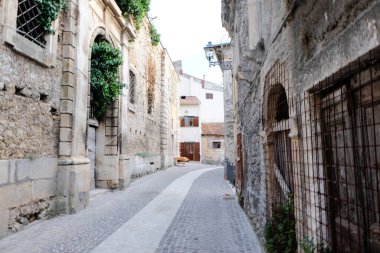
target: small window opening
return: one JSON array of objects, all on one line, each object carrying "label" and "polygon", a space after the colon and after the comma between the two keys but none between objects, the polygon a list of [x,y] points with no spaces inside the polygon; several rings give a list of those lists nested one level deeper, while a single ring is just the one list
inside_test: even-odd
[{"label": "small window opening", "polygon": [[206,93],[206,99],[213,99],[213,93]]},{"label": "small window opening", "polygon": [[129,71],[129,102],[133,104],[135,103],[135,98],[136,76],[132,71]]},{"label": "small window opening", "polygon": [[213,143],[213,148],[216,149],[220,149],[221,147],[221,142],[213,142],[212,145]]}]

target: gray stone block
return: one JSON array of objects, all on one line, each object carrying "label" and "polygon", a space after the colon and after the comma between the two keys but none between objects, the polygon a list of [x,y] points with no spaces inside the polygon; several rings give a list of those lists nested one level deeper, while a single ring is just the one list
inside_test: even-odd
[{"label": "gray stone block", "polygon": [[57,199],[56,204],[58,213],[74,213],[85,208],[88,204],[88,194],[90,187],[89,164],[85,163],[86,164],[80,164],[63,166],[59,166],[57,178],[57,184],[56,193]]},{"label": "gray stone block", "polygon": [[11,184],[16,182],[16,160],[9,160],[9,183]]},{"label": "gray stone block", "polygon": [[32,182],[32,201],[38,200],[41,199],[46,199],[50,197],[55,196],[56,188],[56,184],[54,179],[44,179],[40,180],[37,180]]},{"label": "gray stone block", "polygon": [[26,183],[19,184],[15,184],[7,185],[0,187],[0,210],[2,209],[6,209],[12,207],[16,207],[31,202],[32,188],[32,183],[30,182],[24,182]]},{"label": "gray stone block", "polygon": [[9,182],[9,169],[10,171],[9,165],[9,161],[7,160],[1,160],[0,163],[0,185],[5,184]]},{"label": "gray stone block", "polygon": [[9,209],[5,209],[0,211],[0,238],[6,236],[8,234],[8,230],[9,214]]},{"label": "gray stone block", "polygon": [[32,160],[26,159],[16,160],[16,169],[17,181],[30,180],[44,179],[49,178],[55,178],[57,174],[57,158],[42,158],[40,159]]}]

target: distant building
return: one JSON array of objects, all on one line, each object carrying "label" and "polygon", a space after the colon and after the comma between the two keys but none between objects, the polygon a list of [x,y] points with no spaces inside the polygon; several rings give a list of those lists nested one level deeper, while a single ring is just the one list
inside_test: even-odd
[{"label": "distant building", "polygon": [[[203,123],[215,123],[224,124],[224,107],[223,86],[203,80],[183,73],[181,66],[181,62],[176,62],[175,66],[181,78],[181,83],[179,91],[180,95],[180,135],[179,139],[181,156],[185,156],[194,161],[201,161],[206,163],[210,162],[205,157],[209,157],[209,151],[207,151],[208,155],[205,154],[204,148],[201,144],[202,140],[202,131],[201,127]],[[217,153],[224,152],[224,144],[223,144]],[[217,161],[219,163],[223,162],[223,158]],[[221,143],[224,143],[222,139]]]},{"label": "distant building", "polygon": [[180,150],[181,156],[187,157],[192,161],[200,161],[200,139],[201,141],[199,122],[200,106],[200,102],[198,98],[194,96],[181,96],[180,103],[180,128],[181,126],[180,135]]},{"label": "distant building", "polygon": [[209,164],[221,164],[224,160],[224,152],[225,148],[224,139],[224,123],[202,123],[202,128],[201,126],[202,132],[201,144],[202,152],[202,162]]}]

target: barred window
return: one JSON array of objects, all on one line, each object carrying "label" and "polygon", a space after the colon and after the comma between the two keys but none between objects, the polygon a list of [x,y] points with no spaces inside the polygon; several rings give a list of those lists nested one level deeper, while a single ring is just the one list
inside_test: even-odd
[{"label": "barred window", "polygon": [[34,0],[19,0],[18,6],[17,17],[17,32],[24,37],[42,47],[45,48],[46,42],[45,37],[45,33],[38,21],[40,13],[37,4]]},{"label": "barred window", "polygon": [[135,90],[136,82],[136,78],[135,74],[131,71],[129,71],[129,102],[133,104],[135,103]]}]

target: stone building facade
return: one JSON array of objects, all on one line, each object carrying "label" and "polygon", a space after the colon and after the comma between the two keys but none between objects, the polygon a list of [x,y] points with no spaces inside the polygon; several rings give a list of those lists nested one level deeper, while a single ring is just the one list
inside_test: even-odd
[{"label": "stone building facade", "polygon": [[225,157],[224,158],[225,152],[224,127],[224,123],[202,123],[201,127],[202,135],[201,143],[202,151],[202,163],[207,164],[223,164]]},{"label": "stone building facade", "polygon": [[179,130],[178,121],[179,99],[178,93],[180,80],[166,50],[161,47],[152,47],[149,37],[149,23],[145,21],[134,42],[129,44],[129,56],[130,76],[134,77],[135,86],[133,91],[129,92],[129,96],[135,98],[128,101],[128,113],[129,125],[128,134],[127,153],[130,154],[133,178],[173,165],[173,157],[178,155],[178,138]]},{"label": "stone building facade", "polygon": [[242,166],[237,171],[241,202],[259,234],[262,235],[265,224],[278,206],[287,201],[294,205],[298,246],[300,253],[304,250],[301,242],[309,241],[320,249],[329,249],[335,252],[378,252],[379,246],[380,210],[378,206],[379,190],[378,186],[379,142],[379,94],[380,90],[379,75],[380,43],[379,38],[380,2],[375,0],[351,1],[300,1],[222,0],[222,20],[232,39],[233,51],[232,75],[236,97],[236,136],[240,139]]},{"label": "stone building facade", "polygon": [[[38,30],[38,24],[30,23],[30,15],[39,15],[33,0],[5,0],[0,2],[0,56],[1,60],[0,95],[0,237],[19,229],[33,221],[62,213],[74,213],[88,206],[90,188],[126,188],[133,177],[173,165],[173,158],[178,155],[178,87],[180,81],[166,50],[160,45],[152,47],[147,19],[138,32],[132,23],[125,19],[115,1],[91,0],[82,1],[68,0],[66,10],[51,24],[56,33],[44,36]],[[104,119],[99,122],[90,117],[90,101],[91,49],[94,43],[99,40],[107,42],[122,53],[123,63],[119,71],[121,82],[127,84],[119,98],[109,107]],[[130,97],[131,73],[135,74],[135,100],[138,104],[133,105]],[[148,112],[148,90],[153,94],[154,100]],[[37,33],[31,33],[32,26],[36,27]]]}]

